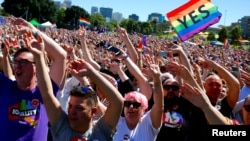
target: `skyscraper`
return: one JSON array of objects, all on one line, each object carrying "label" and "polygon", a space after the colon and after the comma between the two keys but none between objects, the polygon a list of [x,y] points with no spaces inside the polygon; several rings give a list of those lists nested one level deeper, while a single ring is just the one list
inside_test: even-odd
[{"label": "skyscraper", "polygon": [[98,7],[93,7],[95,6],[91,7],[91,14],[95,14],[98,13]]},{"label": "skyscraper", "polygon": [[107,22],[110,22],[112,18],[112,13],[113,9],[111,8],[107,8],[101,7],[100,10],[100,14],[105,18]]},{"label": "skyscraper", "polygon": [[66,7],[67,8],[71,7],[72,3],[71,0],[64,0],[64,3]]}]

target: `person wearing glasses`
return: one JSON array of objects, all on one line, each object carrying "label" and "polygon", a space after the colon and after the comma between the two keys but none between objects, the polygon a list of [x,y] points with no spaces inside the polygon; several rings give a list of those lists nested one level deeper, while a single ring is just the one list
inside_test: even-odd
[{"label": "person wearing glasses", "polygon": [[184,140],[186,136],[188,127],[188,122],[190,118],[190,110],[192,106],[192,104],[187,100],[180,96],[180,86],[176,79],[174,78],[172,74],[168,73],[167,73],[169,77],[168,77],[162,81],[162,83],[164,91],[164,111],[162,119],[163,123],[160,131],[157,137],[157,141],[165,141],[167,136],[167,138],[173,138],[179,140]]},{"label": "person wearing glasses", "polygon": [[150,64],[149,71],[151,76],[152,76],[154,84],[153,86],[154,90],[153,99],[154,97],[154,103],[151,109],[148,110],[148,101],[147,97],[143,94],[139,92],[135,91],[132,91],[125,94],[124,99],[124,116],[125,117],[121,116],[117,125],[117,131],[114,137],[114,141],[120,141],[124,140],[135,141],[155,141],[156,138],[158,133],[159,133],[162,122],[161,118],[162,116],[164,104],[163,99],[163,90],[160,77],[160,70],[159,66],[154,64]]},{"label": "person wearing glasses", "polygon": [[235,107],[234,108],[232,114],[233,112],[232,116],[233,116],[232,118],[236,119],[240,124],[245,125],[250,125],[250,96],[249,94],[246,98],[241,100],[237,102]]},{"label": "person wearing glasses", "polygon": [[[0,132],[1,140],[22,141],[43,141],[47,140],[48,124],[48,118],[45,109],[43,100],[41,96],[37,82],[37,74],[36,61],[34,55],[26,48],[21,48],[15,52],[13,59],[12,66],[13,72],[15,79],[13,80],[4,74],[0,73],[0,109],[1,113],[0,124]],[[58,90],[62,82],[65,71],[66,61],[66,52],[55,42],[48,36],[41,32],[42,37],[46,46],[45,50],[47,55],[52,59],[52,63],[50,68],[46,65],[47,72],[51,78],[48,81],[52,82],[54,95]],[[18,18],[11,19],[13,27],[15,26],[14,30],[21,34],[27,33],[29,30],[29,35],[32,36],[32,31],[36,32],[38,30],[29,23],[23,19]],[[28,38],[27,35],[23,37]]]},{"label": "person wearing glasses", "polygon": [[55,97],[49,75],[48,75],[46,66],[44,58],[44,43],[42,38],[38,35],[37,40],[32,39],[32,37],[25,40],[28,48],[33,53],[35,57],[34,57],[38,79],[37,79],[40,92],[41,92],[41,96],[44,101],[45,109],[49,120],[51,133],[54,141],[63,141],[61,140],[70,141],[78,140],[85,141],[92,141],[96,140],[107,141],[111,141],[114,134],[116,130],[116,125],[120,116],[122,110],[123,104],[123,98],[117,89],[107,80],[90,64],[83,60],[76,60],[72,62],[69,71],[75,75],[79,77],[87,76],[98,86],[99,86],[104,95],[110,103],[105,113],[102,118],[95,123],[93,123],[93,116],[97,111],[97,107],[98,101],[96,92],[89,87],[78,86],[70,91],[70,97],[68,109],[68,114],[61,108],[60,103],[56,97]]}]

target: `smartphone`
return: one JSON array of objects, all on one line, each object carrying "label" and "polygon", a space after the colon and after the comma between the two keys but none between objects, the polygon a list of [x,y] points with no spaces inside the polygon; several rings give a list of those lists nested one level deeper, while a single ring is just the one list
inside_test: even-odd
[{"label": "smartphone", "polygon": [[110,46],[106,49],[109,51],[114,52],[116,56],[120,55],[120,53],[121,53],[119,49],[113,46]]},{"label": "smartphone", "polygon": [[159,56],[166,57],[167,57],[167,52],[165,51],[160,51],[159,54]]}]

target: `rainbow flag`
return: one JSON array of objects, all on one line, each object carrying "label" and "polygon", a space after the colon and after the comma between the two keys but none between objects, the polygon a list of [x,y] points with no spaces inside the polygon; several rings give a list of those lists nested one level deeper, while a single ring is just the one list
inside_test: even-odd
[{"label": "rainbow flag", "polygon": [[80,17],[79,20],[79,25],[80,25],[83,26],[81,25],[86,26],[90,26],[91,25],[90,20]]},{"label": "rainbow flag", "polygon": [[224,48],[228,49],[230,45],[231,39],[224,39]]},{"label": "rainbow flag", "polygon": [[178,34],[175,32],[173,32],[173,41],[178,41]]},{"label": "rainbow flag", "polygon": [[210,26],[220,21],[220,17],[223,15],[218,11],[218,7],[214,5],[208,0],[190,0],[190,1],[179,7],[167,13],[166,16],[169,20],[171,24],[181,40],[184,41],[192,37],[196,34],[204,30]]}]

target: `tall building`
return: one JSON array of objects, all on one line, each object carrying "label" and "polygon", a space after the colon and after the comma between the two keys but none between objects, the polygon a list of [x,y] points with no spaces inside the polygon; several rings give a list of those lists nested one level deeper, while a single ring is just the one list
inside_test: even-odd
[{"label": "tall building", "polygon": [[91,14],[95,14],[98,13],[98,7],[93,7],[95,6],[91,7]]},{"label": "tall building", "polygon": [[250,38],[250,16],[245,16],[243,17],[238,21],[243,31],[243,33],[242,37],[246,39],[249,38]]},{"label": "tall building", "polygon": [[165,19],[165,18],[162,14],[158,13],[152,13],[148,16],[148,20],[151,21],[155,19],[157,20],[157,23],[162,23]]},{"label": "tall building", "polygon": [[131,14],[131,16],[130,14],[128,18],[131,19],[136,20],[134,21],[139,21],[139,16],[138,16],[135,14]]},{"label": "tall building", "polygon": [[122,22],[120,21],[123,19],[122,14],[123,13],[115,12],[112,14],[112,21]]},{"label": "tall building", "polygon": [[64,5],[65,3],[66,8],[70,8],[72,4],[71,0],[64,0]]},{"label": "tall building", "polygon": [[107,8],[101,7],[100,9],[100,13],[106,20],[106,22],[110,22],[112,18],[112,13],[113,9],[111,8]]}]

